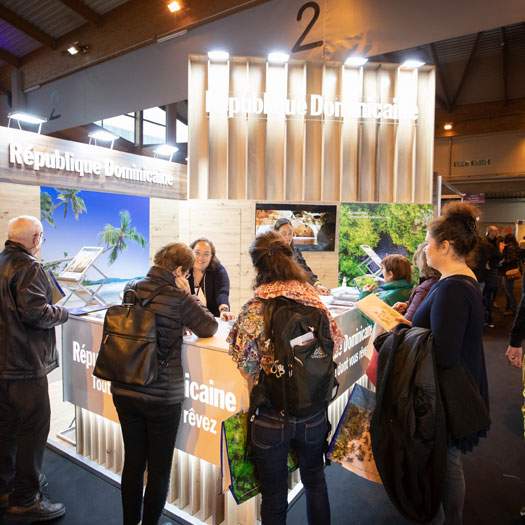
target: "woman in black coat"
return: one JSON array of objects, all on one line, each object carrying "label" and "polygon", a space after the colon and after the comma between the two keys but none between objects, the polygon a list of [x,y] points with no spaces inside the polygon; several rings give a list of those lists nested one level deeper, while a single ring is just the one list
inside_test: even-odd
[{"label": "woman in black coat", "polygon": [[504,259],[502,267],[503,271],[507,306],[503,314],[506,315],[515,315],[516,311],[516,299],[514,289],[515,280],[519,279],[519,275],[518,277],[511,278],[507,276],[507,271],[516,269],[521,270],[521,253],[516,239],[513,234],[507,234],[504,238],[504,244],[505,246],[502,253]]}]

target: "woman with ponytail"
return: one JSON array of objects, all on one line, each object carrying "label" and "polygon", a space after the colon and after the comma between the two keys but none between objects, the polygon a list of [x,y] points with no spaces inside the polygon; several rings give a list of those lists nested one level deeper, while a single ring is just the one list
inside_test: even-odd
[{"label": "woman with ponytail", "polygon": [[[261,516],[263,525],[286,523],[288,479],[287,456],[291,441],[298,458],[302,482],[306,492],[307,518],[309,524],[330,523],[330,513],[328,496],[324,473],[324,452],[327,433],[326,408],[313,415],[304,418],[289,416],[287,422],[279,411],[267,404],[258,409],[251,427],[251,434],[254,457],[262,495]],[[274,361],[274,353],[270,338],[265,338],[270,331],[272,301],[266,301],[283,296],[302,304],[324,310],[328,316],[331,336],[337,349],[344,340],[342,333],[321,301],[315,289],[309,282],[309,276],[295,260],[293,251],[277,232],[270,231],[257,237],[250,247],[250,255],[256,272],[254,297],[244,305],[228,336],[229,351],[244,378],[252,382],[262,369],[270,375]]]},{"label": "woman with ponytail", "polygon": [[[477,208],[467,203],[454,203],[443,209],[443,215],[429,225],[425,249],[428,265],[441,272],[441,278],[433,287],[412,317],[413,326],[431,329],[434,340],[434,353],[439,377],[441,369],[450,369],[462,361],[478,387],[484,403],[488,409],[488,385],[482,340],[484,313],[480,288],[474,274],[465,261],[477,246],[476,222],[478,214]],[[472,450],[486,434],[488,427],[460,439],[454,438],[447,427],[447,461],[442,505],[433,523],[461,524],[465,491],[461,454]],[[454,411],[454,406],[447,405],[445,409],[448,422]],[[457,407],[467,401],[458,398],[455,402]]]}]

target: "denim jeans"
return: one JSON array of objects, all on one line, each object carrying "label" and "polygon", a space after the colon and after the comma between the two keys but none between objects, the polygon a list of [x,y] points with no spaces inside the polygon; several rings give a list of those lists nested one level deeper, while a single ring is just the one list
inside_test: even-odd
[{"label": "denim jeans", "polygon": [[141,520],[142,496],[145,470],[147,464],[148,476],[144,498],[144,506],[142,518],[142,525],[156,525],[161,515],[167,496],[175,441],[181,414],[181,404],[161,405],[114,394],[113,399],[122,429],[125,451],[124,465],[122,474],[121,489],[124,525],[137,525]]},{"label": "denim jeans", "polygon": [[15,381],[0,381],[0,494],[10,493],[10,505],[31,505],[39,495],[40,488],[39,477],[50,424],[50,407],[47,376],[38,379]]},{"label": "denim jeans", "polygon": [[494,303],[498,289],[493,286],[489,284],[485,283],[485,286],[483,290],[483,297],[485,302],[486,314],[486,319],[485,319],[488,324],[492,324],[494,317]]},{"label": "denim jeans", "polygon": [[442,504],[435,518],[431,523],[433,525],[461,525],[463,512],[465,493],[465,483],[463,471],[461,453],[457,448],[452,446],[447,448],[446,467]]},{"label": "denim jeans", "polygon": [[505,291],[507,302],[507,310],[514,312],[516,311],[516,300],[514,290],[514,280],[509,280],[511,279],[504,278]]},{"label": "denim jeans", "polygon": [[262,525],[286,524],[288,483],[287,455],[291,444],[298,457],[300,473],[306,496],[307,514],[308,525],[330,524],[330,508],[324,472],[324,454],[327,431],[327,418],[324,410],[310,417],[300,418],[290,417],[287,425],[282,417],[277,412],[261,409],[251,426],[251,436],[255,463],[262,496],[261,511]]}]

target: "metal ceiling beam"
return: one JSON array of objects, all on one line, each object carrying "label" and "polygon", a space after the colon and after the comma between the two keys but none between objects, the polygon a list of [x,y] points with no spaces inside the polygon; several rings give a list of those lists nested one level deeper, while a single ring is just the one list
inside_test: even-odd
[{"label": "metal ceiling beam", "polygon": [[54,38],[23,18],[18,15],[9,9],[0,4],[0,19],[2,19],[12,26],[51,49],[56,49],[56,42]]},{"label": "metal ceiling beam", "polygon": [[438,102],[442,107],[448,111],[449,111],[449,107],[447,101],[444,100],[440,95],[436,94],[436,102]]},{"label": "metal ceiling beam", "polygon": [[501,57],[502,67],[502,75],[503,87],[504,103],[506,106],[509,104],[508,95],[507,70],[507,64],[506,41],[505,32],[504,27],[500,27],[500,32]]},{"label": "metal ceiling beam", "polygon": [[18,68],[20,65],[20,61],[19,57],[18,57],[7,50],[1,47],[0,48],[0,59]]},{"label": "metal ceiling beam", "polygon": [[58,0],[63,4],[85,20],[93,25],[98,27],[102,26],[102,20],[100,16],[92,9],[80,0]]},{"label": "metal ceiling beam", "polygon": [[451,112],[451,104],[443,71],[435,48],[434,43],[429,43],[428,47],[431,53],[433,62],[437,70],[438,75],[445,97],[446,108]]},{"label": "metal ceiling beam", "polygon": [[483,32],[478,32],[475,42],[471,51],[471,53],[463,71],[463,73],[454,96],[451,103],[451,111],[453,111],[455,107],[460,94],[464,85],[465,80],[472,63],[474,57],[478,47]]}]

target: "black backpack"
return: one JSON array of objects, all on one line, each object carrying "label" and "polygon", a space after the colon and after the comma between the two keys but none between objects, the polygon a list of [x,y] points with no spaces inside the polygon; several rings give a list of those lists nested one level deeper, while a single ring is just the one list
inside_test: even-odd
[{"label": "black backpack", "polygon": [[271,317],[271,333],[266,336],[273,341],[275,360],[270,374],[261,371],[257,385],[253,388],[250,404],[250,412],[254,413],[259,406],[266,404],[280,411],[283,416],[305,417],[314,414],[327,407],[329,402],[335,397],[338,385],[335,375],[336,364],[333,360],[334,343],[330,335],[330,324],[325,311],[311,306],[307,306],[283,297],[267,300],[266,309],[273,302],[273,313]]},{"label": "black backpack", "polygon": [[147,298],[141,301],[136,291],[132,288],[126,291],[125,299],[134,296],[133,303],[126,302],[121,305],[111,306],[107,311],[104,322],[102,340],[93,373],[95,377],[124,384],[139,385],[149,385],[158,378],[159,366],[165,366],[168,359],[161,361],[158,356],[156,317],[154,313],[147,307],[154,297],[163,291],[171,287],[167,285],[162,285],[151,293]]}]

